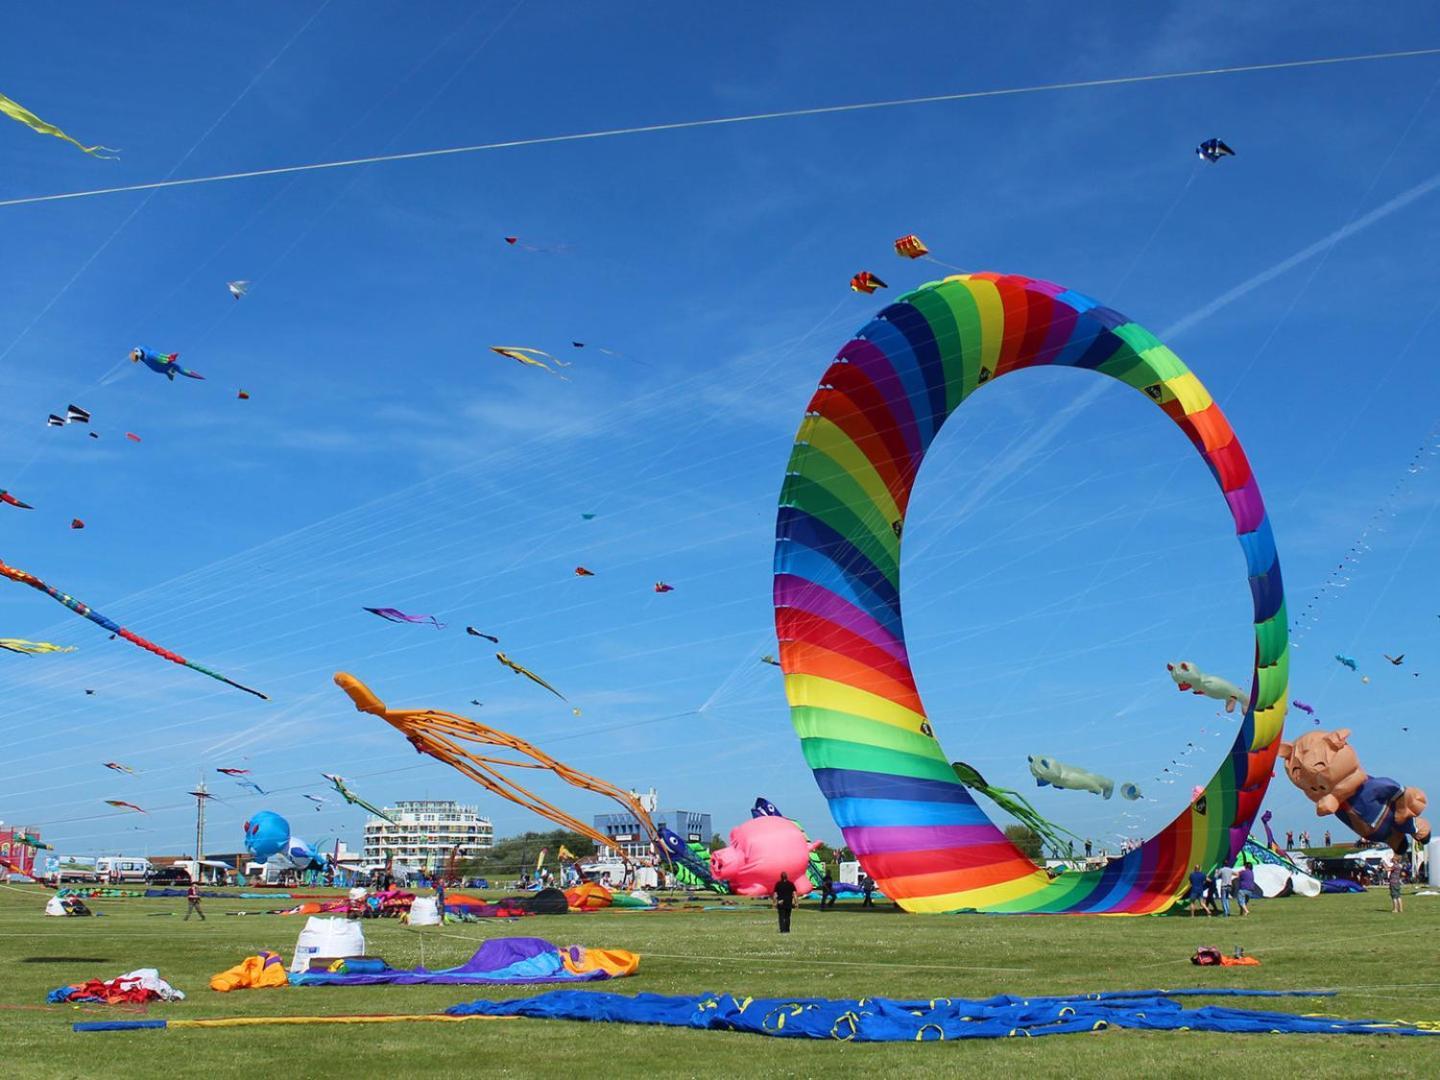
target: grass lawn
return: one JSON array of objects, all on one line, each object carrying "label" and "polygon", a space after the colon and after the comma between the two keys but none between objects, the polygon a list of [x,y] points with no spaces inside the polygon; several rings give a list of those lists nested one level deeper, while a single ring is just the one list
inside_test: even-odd
[{"label": "grass lawn", "polygon": [[[221,914],[280,905],[279,901],[206,900],[208,922],[182,922],[183,900],[94,900],[100,919],[43,918],[44,892],[34,887],[0,888],[0,998],[5,1076],[152,1076],[159,1072],[212,1077],[429,1075],[470,1076],[650,1075],[655,1076],[983,1075],[1152,1077],[1157,1076],[1433,1076],[1440,1065],[1440,1042],[1414,1038],[1107,1032],[1076,1036],[919,1044],[841,1044],[678,1029],[523,1020],[458,1024],[335,1025],[72,1034],[70,1022],[105,1018],[98,1006],[45,1006],[45,993],[60,985],[152,965],[189,997],[185,1002],[150,1007],[151,1018],[435,1012],[459,1001],[532,995],[545,987],[335,987],[213,993],[207,979],[264,946],[290,956],[304,917]],[[823,913],[808,905],[795,914],[793,934],[780,938],[770,910],[602,913],[410,929],[388,919],[365,922],[368,951],[401,966],[458,964],[489,936],[544,936],[556,942],[632,949],[644,957],[638,976],[598,987],[626,993],[727,991],[756,996],[933,998],[1207,986],[1340,989],[1336,998],[1255,1000],[1253,1007],[1376,1019],[1440,1020],[1440,897],[1407,897],[1405,915],[1393,917],[1383,889],[1364,894],[1257,902],[1249,919],[919,916],[847,906]],[[1187,959],[1200,944],[1243,948],[1263,962],[1257,968],[1196,968]]]}]

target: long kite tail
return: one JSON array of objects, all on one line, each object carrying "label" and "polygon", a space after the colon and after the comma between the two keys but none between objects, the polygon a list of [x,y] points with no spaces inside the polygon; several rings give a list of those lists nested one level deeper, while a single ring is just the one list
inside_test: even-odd
[{"label": "long kite tail", "polygon": [[196,371],[189,369],[182,368],[177,366],[175,369],[179,373],[189,378],[203,380],[205,377]]},{"label": "long kite tail", "polygon": [[72,611],[88,619],[112,633],[140,647],[174,663],[190,668],[230,686],[265,700],[269,700],[268,695],[230,679],[219,673],[145,639],[123,627],[76,599],[56,589],[29,573],[9,565],[0,560],[0,575],[18,583],[24,584],[41,591]]}]

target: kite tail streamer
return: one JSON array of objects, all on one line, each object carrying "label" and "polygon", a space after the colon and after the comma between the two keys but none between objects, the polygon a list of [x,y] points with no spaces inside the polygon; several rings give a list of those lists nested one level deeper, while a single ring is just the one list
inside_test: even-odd
[{"label": "kite tail streamer", "polygon": [[28,126],[36,132],[51,135],[69,142],[89,155],[108,160],[116,160],[115,155],[120,152],[116,149],[98,145],[94,146],[86,146],[56,126],[44,121],[12,99],[0,93],[0,112]]},{"label": "kite tail streamer", "polygon": [[113,634],[178,665],[185,666],[235,688],[268,701],[268,695],[242,684],[145,639],[121,626],[73,597],[58,590],[29,573],[9,565],[0,560],[0,576],[41,591],[72,611],[90,620]]}]

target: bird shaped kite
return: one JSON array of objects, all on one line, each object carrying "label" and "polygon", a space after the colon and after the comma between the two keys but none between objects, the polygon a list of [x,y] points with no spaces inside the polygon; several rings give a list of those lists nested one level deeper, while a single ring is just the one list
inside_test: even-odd
[{"label": "bird shaped kite", "polygon": [[177,373],[193,380],[205,378],[197,372],[181,367],[178,363],[178,353],[164,354],[154,353],[142,347],[135,347],[130,354],[130,361],[141,362],[152,371],[165,375],[172,383]]},{"label": "bird shaped kite", "polygon": [[131,775],[136,775],[136,771],[132,768],[121,763],[112,761],[103,763],[104,767],[110,770],[125,773]]},{"label": "bird shaped kite", "polygon": [[46,642],[34,642],[23,639],[9,638],[0,638],[0,650],[29,655],[75,652],[76,648],[72,646],[61,646]]},{"label": "bird shaped kite", "polygon": [[542,678],[522,665],[512,660],[504,652],[496,652],[496,658],[501,664],[509,668],[514,672],[527,678],[566,701],[565,696]]},{"label": "bird shaped kite", "polygon": [[674,591],[674,586],[662,581],[659,581],[654,584],[653,589],[654,593],[666,593]]},{"label": "bird shaped kite", "polygon": [[245,280],[239,280],[235,281],[227,282],[227,289],[235,300],[241,299],[249,290],[250,282]]},{"label": "bird shaped kite", "polygon": [[118,808],[128,809],[143,814],[149,813],[135,804],[122,800],[107,799],[103,801],[108,805]]},{"label": "bird shaped kite", "polygon": [[333,785],[338,793],[348,804],[359,806],[377,817],[394,824],[395,820],[379,808],[355,795],[347,786],[343,778],[334,774],[322,773],[321,775]]},{"label": "bird shaped kite", "polygon": [[595,573],[583,566],[577,566],[574,571],[575,576],[586,577],[595,576]]},{"label": "bird shaped kite", "polygon": [[118,636],[173,663],[188,667],[212,678],[267,701],[267,695],[234,681],[229,678],[153,643],[122,627],[76,599],[59,591],[32,575],[0,561],[0,576],[35,589],[47,595],[72,611],[103,627],[114,637]]},{"label": "bird shaped kite", "polygon": [[1206,140],[1197,146],[1195,152],[1197,156],[1211,164],[1216,163],[1226,156],[1235,156],[1235,151],[1217,137]]},{"label": "bird shaped kite", "polygon": [[1342,654],[1335,654],[1336,661],[1353,671],[1358,671],[1358,665],[1356,660],[1352,657]]},{"label": "bird shaped kite", "polygon": [[539,368],[565,381],[569,381],[567,377],[557,371],[553,370],[547,360],[559,367],[570,366],[565,362],[559,360],[545,351],[527,347],[499,346],[490,346],[491,351],[499,355],[516,361],[524,365]]},{"label": "bird shaped kite", "polygon": [[20,104],[0,93],[0,113],[5,115],[29,127],[38,133],[50,135],[71,143],[88,155],[104,159],[113,160],[118,151],[104,146],[86,146],[56,126],[43,120]]},{"label": "bird shaped kite", "polygon": [[445,624],[439,621],[434,615],[426,614],[407,614],[397,609],[386,607],[380,608],[368,607],[362,609],[389,621],[432,625],[437,629],[443,629]]},{"label": "bird shaped kite", "polygon": [[[578,833],[606,847],[614,842],[583,820],[569,814],[535,794],[510,776],[507,770],[528,769],[550,772],[575,788],[610,797],[632,815],[652,841],[658,838],[657,830],[639,799],[625,789],[567,766],[527,741],[453,713],[434,710],[390,710],[355,676],[337,672],[335,681],[349,696],[359,711],[380,717],[403,734],[417,751],[446,763],[492,792],[532,811],[564,828]],[[463,743],[493,750],[471,751]],[[512,756],[497,756],[493,751],[507,751]]]},{"label": "bird shaped kite", "polygon": [[880,288],[889,288],[885,282],[869,271],[861,271],[852,276],[850,283],[850,289],[858,293],[872,294]]},{"label": "bird shaped kite", "polygon": [[20,500],[4,489],[0,489],[0,503],[4,503],[20,509],[33,510],[33,506]]},{"label": "bird shaped kite", "polygon": [[216,768],[217,772],[233,778],[246,775],[251,771],[249,769],[227,768]]},{"label": "bird shaped kite", "polygon": [[1393,657],[1388,654],[1381,653],[1383,657],[1393,666],[1399,666],[1403,665],[1405,657],[1404,652],[1398,655]]},{"label": "bird shaped kite", "polygon": [[1173,664],[1167,664],[1167,669],[1180,690],[1186,691],[1224,701],[1227,712],[1233,712],[1237,704],[1247,702],[1249,697],[1236,685],[1220,677],[1207,674],[1186,660]]},{"label": "bird shaped kite", "polygon": [[499,637],[482,632],[472,626],[466,626],[466,633],[471,636],[482,638],[492,643],[499,644]]},{"label": "bird shaped kite", "polygon": [[897,255],[912,259],[919,258],[928,254],[930,250],[916,234],[907,234],[894,241],[894,249]]}]

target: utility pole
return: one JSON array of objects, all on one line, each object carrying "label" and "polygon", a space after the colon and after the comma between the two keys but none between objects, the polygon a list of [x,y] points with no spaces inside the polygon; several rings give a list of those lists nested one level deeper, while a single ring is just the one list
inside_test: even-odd
[{"label": "utility pole", "polygon": [[194,883],[199,886],[202,873],[201,865],[203,858],[205,804],[207,800],[207,791],[203,775],[194,793],[197,801],[196,812],[196,829],[195,870]]}]

